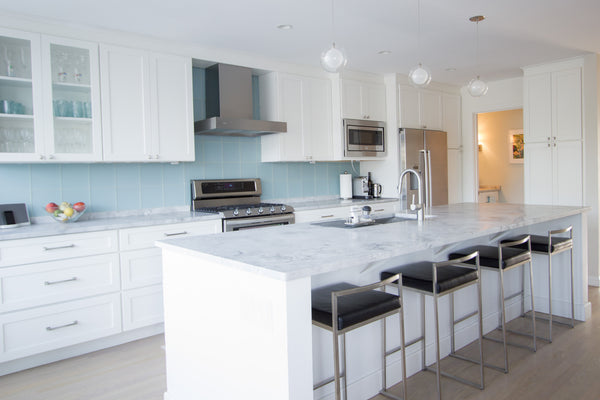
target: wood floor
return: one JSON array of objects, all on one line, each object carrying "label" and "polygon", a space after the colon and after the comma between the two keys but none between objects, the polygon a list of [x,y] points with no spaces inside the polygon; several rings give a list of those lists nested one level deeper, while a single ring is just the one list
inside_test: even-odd
[{"label": "wood floor", "polygon": [[[486,389],[482,391],[442,378],[442,388],[444,400],[479,400],[483,399],[506,400],[524,399],[529,400],[547,399],[600,400],[600,288],[589,288],[589,296],[593,312],[591,320],[585,323],[580,323],[573,329],[555,326],[553,344],[540,341],[537,353],[514,347],[509,347],[510,374],[505,374],[489,369],[485,369]],[[166,388],[164,363],[163,336],[159,335],[123,345],[5,376],[0,378],[0,400],[162,400]],[[421,372],[408,379],[409,400],[435,399],[435,375],[428,372]],[[451,369],[466,378],[476,378],[479,369],[451,358],[442,361],[442,369]],[[485,341],[486,354],[496,363],[501,363],[500,345]],[[545,323],[539,323],[539,329],[544,333]],[[390,391],[401,394],[401,386]],[[372,400],[385,400],[381,395]],[[466,353],[474,349],[465,349]]]}]

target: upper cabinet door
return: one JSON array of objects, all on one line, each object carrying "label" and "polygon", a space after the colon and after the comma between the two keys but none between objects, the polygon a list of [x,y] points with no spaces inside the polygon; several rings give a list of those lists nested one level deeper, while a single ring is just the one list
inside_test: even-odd
[{"label": "upper cabinet door", "polygon": [[414,87],[407,85],[399,85],[400,116],[399,127],[406,128],[422,128],[422,125],[420,121],[420,100],[419,91]]},{"label": "upper cabinet door", "polygon": [[582,95],[581,68],[575,68],[567,70],[555,72],[552,77],[553,99],[555,99],[553,106],[554,123],[553,136],[555,140],[580,140],[582,137]]},{"label": "upper cabinet door", "polygon": [[305,78],[303,83],[304,137],[305,159],[316,161],[329,161],[333,159],[333,129],[332,124],[333,120],[332,105],[332,86],[331,81],[327,79],[311,78]]},{"label": "upper cabinet door", "polygon": [[151,145],[151,132],[150,99],[149,91],[150,87],[148,53],[143,51],[115,46],[101,45],[100,50],[100,64],[101,72],[103,141],[104,161],[138,161],[151,160],[153,156]]},{"label": "upper cabinet door", "polygon": [[525,142],[529,143],[540,142],[548,142],[552,134],[552,75],[548,73],[526,76],[524,80],[524,112]]},{"label": "upper cabinet door", "polygon": [[151,64],[150,73],[152,85],[151,89],[153,125],[156,131],[153,137],[153,161],[194,161],[195,156],[194,141],[192,81],[192,69],[191,58],[170,55],[154,54],[151,57]]},{"label": "upper cabinet door", "polygon": [[441,130],[443,125],[442,122],[442,94],[439,92],[426,90],[422,90],[420,93],[420,120],[422,127],[428,129]]},{"label": "upper cabinet door", "polygon": [[366,109],[367,119],[378,121],[387,121],[386,95],[385,85],[369,84],[363,87],[363,97]]},{"label": "upper cabinet door", "polygon": [[44,148],[43,116],[44,112],[41,65],[41,40],[39,34],[0,29],[0,162],[31,162],[45,159]]},{"label": "upper cabinet door", "polygon": [[362,87],[360,82],[351,80],[342,80],[342,114],[343,118],[356,119],[366,119],[366,115],[363,109],[362,100]]},{"label": "upper cabinet door", "polygon": [[462,145],[461,124],[461,99],[460,95],[443,94],[442,100],[443,104],[442,110],[443,112],[443,124],[442,129],[447,132],[448,149],[460,149]]},{"label": "upper cabinet door", "polygon": [[42,41],[42,48],[44,92],[44,102],[46,106],[45,120],[47,158],[57,161],[102,161],[101,125],[98,50],[98,44],[43,36]]}]

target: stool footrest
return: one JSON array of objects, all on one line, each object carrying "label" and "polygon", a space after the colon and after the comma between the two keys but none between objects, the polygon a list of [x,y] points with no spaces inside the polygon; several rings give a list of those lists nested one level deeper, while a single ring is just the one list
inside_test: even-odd
[{"label": "stool footrest", "polygon": [[[454,380],[459,382],[473,387],[479,389],[483,390],[485,388],[480,384],[482,383],[476,383],[451,374],[447,373],[443,371],[440,371],[440,375]],[[438,372],[436,368],[426,367],[425,370],[434,373],[438,374],[436,373]]]},{"label": "stool footrest", "polygon": [[[530,350],[534,352],[536,352],[536,349],[531,346],[524,345],[517,343],[507,341],[506,344],[512,346]],[[499,343],[504,343],[504,341],[500,339],[492,338],[493,337],[484,336],[483,338],[487,340],[493,341]]]},{"label": "stool footrest", "polygon": [[401,350],[402,350],[402,346],[398,346],[394,348],[385,352],[385,356],[387,357]]},{"label": "stool footrest", "polygon": [[382,390],[378,393],[381,395],[388,398],[395,400],[405,400],[405,398],[397,396],[391,393],[386,390]]},{"label": "stool footrest", "polygon": [[[517,331],[510,329],[506,329],[506,331],[514,334],[526,337],[532,338],[533,336],[533,334]],[[546,341],[550,343],[552,341],[548,338],[536,335],[536,338],[542,340]]]},{"label": "stool footrest", "polygon": [[405,344],[405,347],[408,347],[413,345],[423,340],[425,338],[422,336],[420,337],[415,339]]},{"label": "stool footrest", "polygon": [[[555,319],[557,318],[572,319],[569,317],[564,317],[556,315],[553,315],[553,316],[552,320],[553,324],[557,324],[570,327],[570,328],[574,328],[574,323],[570,322],[565,322]],[[536,320],[539,320],[549,322],[550,318],[545,314],[541,313],[541,316],[539,311],[536,311]],[[522,316],[525,318],[531,318],[531,316],[529,312]]]},{"label": "stool footrest", "polygon": [[[474,359],[463,356],[455,353],[450,353],[449,356],[454,358],[473,363],[474,364],[479,365],[479,361]],[[509,371],[502,367],[487,363],[483,363],[484,367],[485,367],[497,370],[504,373],[509,373],[507,372]]]},{"label": "stool footrest", "polygon": [[505,301],[510,300],[514,298],[522,295],[524,293],[520,292],[518,292],[509,296],[504,299]]},{"label": "stool footrest", "polygon": [[468,319],[474,316],[478,315],[478,311],[475,311],[458,319],[454,321],[453,320],[454,325],[455,325]]}]

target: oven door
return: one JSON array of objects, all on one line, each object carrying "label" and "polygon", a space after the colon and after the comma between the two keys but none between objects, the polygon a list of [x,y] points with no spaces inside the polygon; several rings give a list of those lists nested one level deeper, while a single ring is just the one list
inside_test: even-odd
[{"label": "oven door", "polygon": [[295,221],[295,217],[293,213],[288,214],[270,215],[269,216],[251,217],[228,219],[223,219],[222,222],[223,232],[228,232],[265,227],[270,226],[275,226],[293,224]]}]

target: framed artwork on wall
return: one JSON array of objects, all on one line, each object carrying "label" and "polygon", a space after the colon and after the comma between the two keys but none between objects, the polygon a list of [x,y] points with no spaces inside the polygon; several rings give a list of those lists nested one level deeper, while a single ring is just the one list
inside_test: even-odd
[{"label": "framed artwork on wall", "polygon": [[509,163],[518,163],[522,164],[524,161],[524,140],[523,129],[516,129],[512,130],[509,130],[509,138],[508,142],[509,146]]}]

